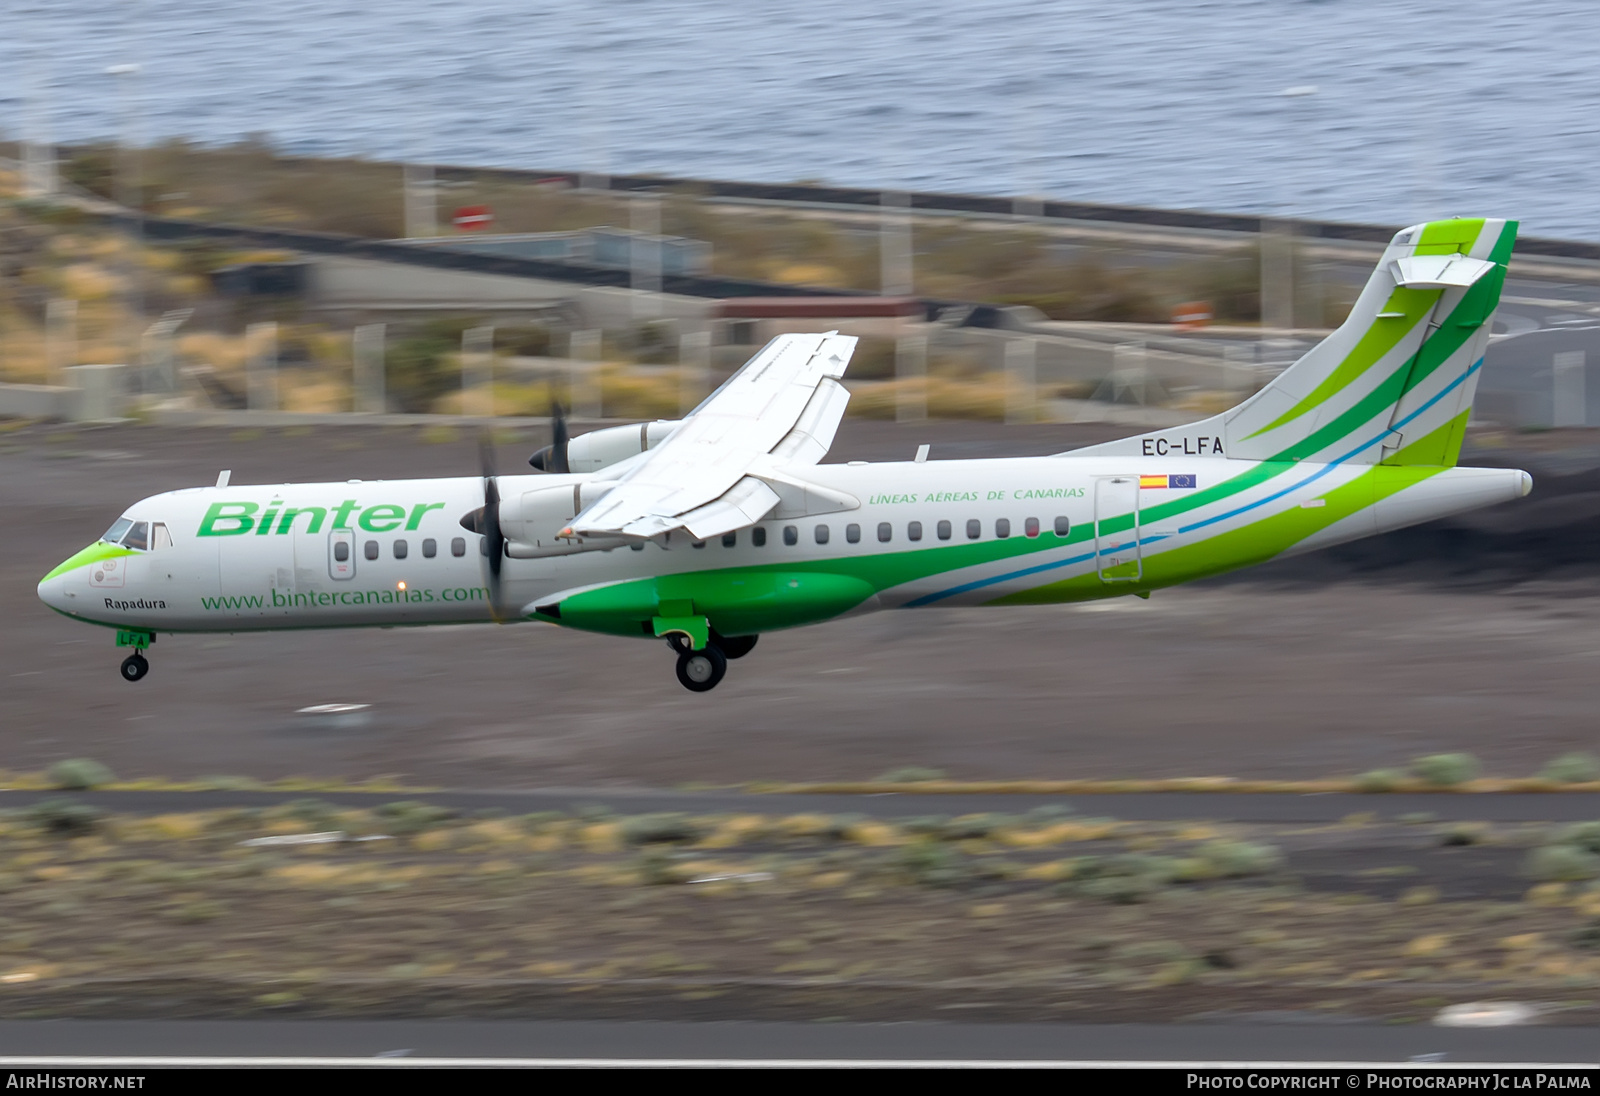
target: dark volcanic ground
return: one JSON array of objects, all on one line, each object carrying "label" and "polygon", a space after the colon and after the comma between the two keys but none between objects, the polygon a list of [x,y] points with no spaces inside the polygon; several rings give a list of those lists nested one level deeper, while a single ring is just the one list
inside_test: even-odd
[{"label": "dark volcanic ground", "polygon": [[[211,482],[225,466],[236,483],[457,474],[476,469],[473,439],[428,442],[418,428],[354,426],[259,430],[33,426],[0,435],[0,492],[11,537],[0,564],[0,768],[37,769],[63,757],[96,756],[124,775],[402,775],[432,784],[487,787],[724,782],[766,778],[870,777],[895,766],[923,765],[971,778],[1224,774],[1316,777],[1398,764],[1423,753],[1468,750],[1494,774],[1529,774],[1560,753],[1600,746],[1594,713],[1600,696],[1600,439],[1583,432],[1480,440],[1466,462],[1525,466],[1537,477],[1533,496],[1517,503],[1154,596],[1081,606],[883,614],[766,637],[713,694],[691,695],[676,684],[665,645],[565,632],[544,625],[162,638],[144,683],[121,682],[109,633],[57,617],[35,599],[37,578],[104,529],[130,500],[173,487]],[[934,459],[1054,452],[1127,432],[1108,426],[901,425],[849,421],[835,446],[833,460],[905,457],[930,440]],[[368,726],[341,730],[307,726],[295,709],[336,700],[374,705]],[[507,471],[542,440],[530,431],[501,443]]]}]

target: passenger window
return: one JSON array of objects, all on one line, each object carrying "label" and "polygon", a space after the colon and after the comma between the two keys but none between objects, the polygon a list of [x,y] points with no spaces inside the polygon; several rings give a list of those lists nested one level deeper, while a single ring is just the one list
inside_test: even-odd
[{"label": "passenger window", "polygon": [[333,546],[334,559],[338,562],[348,562],[350,558],[350,544],[345,541],[341,540],[335,542]]},{"label": "passenger window", "polygon": [[1009,519],[1001,518],[996,520],[995,531],[997,538],[1003,539],[1010,537],[1011,529]]},{"label": "passenger window", "polygon": [[763,527],[756,527],[751,530],[751,545],[757,547],[765,547],[767,539],[767,530]]},{"label": "passenger window", "polygon": [[828,543],[830,538],[830,528],[825,524],[818,524],[814,530],[815,542],[820,545]]},{"label": "passenger window", "polygon": [[696,549],[704,549],[706,541],[702,540],[696,540],[692,542],[692,547]]},{"label": "passenger window", "polygon": [[797,527],[790,525],[784,527],[783,534],[783,541],[786,546],[795,546],[798,542],[798,532]]},{"label": "passenger window", "polygon": [[115,544],[120,543],[122,538],[132,526],[133,522],[129,519],[119,518],[107,531],[101,539],[107,543]]},{"label": "passenger window", "polygon": [[918,521],[912,521],[908,523],[907,532],[908,539],[915,542],[922,540],[923,530],[922,523]]},{"label": "passenger window", "polygon": [[859,543],[861,536],[861,532],[860,525],[855,523],[847,524],[845,532],[847,542],[852,544]]},{"label": "passenger window", "polygon": [[157,549],[165,549],[174,546],[166,523],[153,523],[152,528],[152,548]]},{"label": "passenger window", "polygon": [[981,538],[981,521],[977,519],[969,519],[966,524],[966,534],[969,539],[975,540]]},{"label": "passenger window", "polygon": [[892,540],[892,525],[888,522],[883,522],[878,524],[877,535],[879,542],[888,542]]},{"label": "passenger window", "polygon": [[408,544],[406,540],[402,539],[397,539],[393,545],[394,558],[398,560],[406,559],[408,555]]},{"label": "passenger window", "polygon": [[1054,530],[1056,536],[1063,537],[1069,536],[1070,531],[1070,520],[1064,516],[1059,516],[1054,519]]},{"label": "passenger window", "polygon": [[1039,519],[1031,517],[1025,520],[1024,530],[1027,537],[1032,538],[1038,537],[1040,532],[1040,524]]},{"label": "passenger window", "polygon": [[422,555],[426,558],[434,558],[437,553],[437,543],[435,539],[431,538],[425,538],[422,542]]},{"label": "passenger window", "polygon": [[465,539],[461,537],[454,537],[451,542],[451,554],[455,557],[463,557],[466,552],[466,546]]},{"label": "passenger window", "polygon": [[737,546],[737,532],[731,532],[723,535],[722,540],[723,547],[730,548]]},{"label": "passenger window", "polygon": [[952,535],[952,525],[950,521],[946,520],[942,520],[937,523],[936,532],[938,539],[947,541],[951,539]]},{"label": "passenger window", "polygon": [[364,548],[364,552],[365,558],[371,561],[377,560],[380,555],[380,548],[378,542],[374,540],[365,541]]},{"label": "passenger window", "polygon": [[124,537],[122,542],[125,547],[137,550],[147,550],[149,546],[148,533],[148,522],[135,522],[130,530]]},{"label": "passenger window", "polygon": [[643,542],[635,542],[630,545],[630,549],[634,551],[644,551],[644,546]]}]

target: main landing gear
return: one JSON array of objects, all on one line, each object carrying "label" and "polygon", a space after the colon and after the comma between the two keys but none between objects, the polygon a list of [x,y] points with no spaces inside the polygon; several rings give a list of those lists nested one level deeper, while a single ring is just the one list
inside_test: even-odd
[{"label": "main landing gear", "polygon": [[694,651],[688,638],[680,633],[672,633],[667,638],[669,644],[677,653],[676,675],[681,684],[690,691],[705,692],[714,688],[725,676],[729,660],[743,657],[753,649],[759,636],[724,637],[713,633],[705,647]]},{"label": "main landing gear", "polygon": [[149,671],[150,665],[144,653],[145,649],[155,641],[156,635],[152,632],[117,630],[117,646],[121,648],[130,647],[134,648],[131,654],[121,662],[120,673],[125,681],[136,682],[144,678]]}]

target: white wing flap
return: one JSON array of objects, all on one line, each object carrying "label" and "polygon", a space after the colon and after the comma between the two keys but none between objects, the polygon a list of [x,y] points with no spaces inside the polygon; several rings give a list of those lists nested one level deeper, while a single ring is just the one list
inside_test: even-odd
[{"label": "white wing flap", "polygon": [[716,500],[689,512],[676,520],[698,540],[706,540],[753,524],[767,515],[780,503],[780,497],[768,484],[747,475]]},{"label": "white wing flap", "polygon": [[[676,429],[668,440],[642,456],[603,498],[573,519],[570,528],[579,537],[618,535],[649,537],[686,525],[689,514],[695,513],[695,537],[716,535],[701,528],[727,532],[758,520],[778,502],[770,487],[763,494],[741,484],[754,467],[773,454],[788,462],[815,462],[826,452],[849,394],[835,379],[843,375],[856,343],[854,336],[787,334],[774,340],[735,374]],[[728,520],[755,512],[755,516],[722,529]],[[736,484],[744,494],[731,498]]]}]

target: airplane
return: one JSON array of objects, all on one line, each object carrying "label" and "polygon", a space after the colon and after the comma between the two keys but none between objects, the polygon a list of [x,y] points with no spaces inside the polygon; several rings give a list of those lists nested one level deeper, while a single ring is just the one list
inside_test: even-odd
[{"label": "airplane", "polygon": [[850,396],[841,382],[856,340],[836,333],[778,335],[683,419],[604,428],[570,438],[559,421],[554,443],[531,458],[534,474],[497,475],[486,452],[482,476],[246,486],[219,481],[151,496],[130,506],[99,539],[52,570],[37,586],[42,601],[69,617],[115,630],[125,680],[145,678],[150,644],[161,634],[527,621],[669,643],[683,687],[707,692],[768,632],[874,611],[932,606],[1013,606],[1131,596],[1527,495],[1533,482],[1525,471],[1456,466],[1517,227],[1511,220],[1451,219],[1416,225],[1396,233],[1344,323],[1251,397],[1213,418],[1046,457],[957,460],[823,463]]}]

